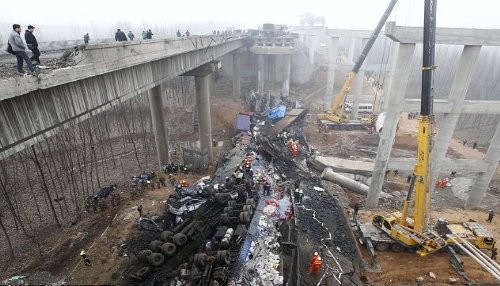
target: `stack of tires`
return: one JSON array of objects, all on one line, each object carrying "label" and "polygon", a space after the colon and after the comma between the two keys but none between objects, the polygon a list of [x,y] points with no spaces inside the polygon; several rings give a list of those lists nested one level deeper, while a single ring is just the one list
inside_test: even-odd
[{"label": "stack of tires", "polygon": [[244,205],[237,205],[237,203],[234,199],[227,202],[227,207],[225,207],[223,213],[220,218],[221,222],[226,224],[229,222],[230,218],[235,217],[239,219],[239,223],[246,224],[250,223],[253,212],[255,207],[255,203],[254,199],[247,199]]},{"label": "stack of tires", "polygon": [[151,273],[153,267],[158,267],[162,265],[165,261],[166,257],[172,257],[176,252],[188,242],[188,238],[185,234],[181,233],[174,234],[173,232],[169,231],[163,231],[160,236],[160,240],[154,240],[150,242],[149,248],[141,251],[137,254],[138,260],[142,263],[147,264],[150,266],[145,266],[137,271],[136,276],[141,278],[145,277]]}]

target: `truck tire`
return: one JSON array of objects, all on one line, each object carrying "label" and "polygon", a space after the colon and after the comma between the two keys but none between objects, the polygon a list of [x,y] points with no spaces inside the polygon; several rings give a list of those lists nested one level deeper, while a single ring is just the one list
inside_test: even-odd
[{"label": "truck tire", "polygon": [[147,257],[153,253],[151,250],[147,249],[146,250],[142,250],[138,253],[137,257],[140,262],[147,263]]},{"label": "truck tire", "polygon": [[250,205],[253,207],[251,208],[255,208],[256,204],[255,205],[255,200],[253,198],[249,198],[248,200],[247,198],[245,204]]},{"label": "truck tire", "polygon": [[164,243],[161,247],[161,253],[168,257],[174,255],[177,249],[176,245],[174,243],[166,242],[168,243]]},{"label": "truck tire", "polygon": [[204,268],[206,265],[208,258],[208,256],[204,253],[197,253],[199,254],[195,254],[193,262],[194,262],[194,264],[201,268]]},{"label": "truck tire", "polygon": [[163,231],[160,236],[161,240],[164,242],[170,242],[172,237],[174,234],[173,232],[169,231]]},{"label": "truck tire", "polygon": [[146,267],[148,266],[140,268],[136,273],[136,276],[141,278],[147,276],[151,271],[150,267]]},{"label": "truck tire", "polygon": [[396,252],[403,252],[405,250],[405,246],[399,243],[392,243],[390,247],[391,251]]},{"label": "truck tire", "polygon": [[223,211],[224,213],[229,215],[232,214],[233,210],[233,208],[231,207],[225,207]]},{"label": "truck tire", "polygon": [[188,240],[185,234],[181,233],[178,233],[173,236],[173,242],[178,246],[184,246],[187,242]]},{"label": "truck tire", "polygon": [[226,250],[221,250],[223,251],[217,251],[216,255],[216,259],[219,264],[226,265],[230,265],[231,261],[230,256],[230,252]]},{"label": "truck tire", "polygon": [[376,250],[381,252],[388,251],[390,247],[390,245],[388,243],[384,242],[380,242],[376,244],[375,248]]},{"label": "truck tire", "polygon": [[149,264],[155,267],[157,267],[161,266],[164,262],[164,258],[163,254],[154,252],[156,253],[152,253],[148,258],[148,260]]},{"label": "truck tire", "polygon": [[250,214],[247,212],[241,212],[239,216],[239,219],[241,223],[246,224],[250,222]]},{"label": "truck tire", "polygon": [[152,249],[152,252],[159,252],[160,250],[160,248],[164,242],[159,240],[154,240],[152,241],[151,242],[149,246],[151,251]]},{"label": "truck tire", "polygon": [[229,200],[227,204],[228,206],[229,207],[230,207],[234,208],[236,206],[237,202],[234,200],[230,200],[230,202]]},{"label": "truck tire", "polygon": [[243,208],[243,212],[248,212],[251,216],[253,213],[253,209],[251,205],[244,205]]},{"label": "truck tire", "polygon": [[226,213],[224,213],[220,215],[220,221],[224,224],[228,222],[229,220],[229,215]]}]

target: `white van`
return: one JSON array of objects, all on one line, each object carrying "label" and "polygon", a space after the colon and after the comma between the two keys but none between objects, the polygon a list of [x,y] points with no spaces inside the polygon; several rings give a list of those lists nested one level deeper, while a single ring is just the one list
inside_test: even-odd
[{"label": "white van", "polygon": [[369,103],[359,103],[358,106],[358,113],[373,113],[373,104]]}]

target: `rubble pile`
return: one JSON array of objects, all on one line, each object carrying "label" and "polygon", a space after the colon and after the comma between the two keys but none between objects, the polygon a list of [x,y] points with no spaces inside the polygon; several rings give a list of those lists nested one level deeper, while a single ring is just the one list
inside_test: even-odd
[{"label": "rubble pile", "polygon": [[285,201],[290,198],[286,197],[281,200],[271,199],[266,199],[262,211],[257,227],[258,233],[253,239],[248,254],[240,272],[240,278],[237,282],[233,282],[228,285],[283,285],[283,278],[281,269],[281,261],[280,256],[281,248],[280,244],[281,234],[276,226],[280,223],[280,209],[284,208],[280,206],[280,202]]}]

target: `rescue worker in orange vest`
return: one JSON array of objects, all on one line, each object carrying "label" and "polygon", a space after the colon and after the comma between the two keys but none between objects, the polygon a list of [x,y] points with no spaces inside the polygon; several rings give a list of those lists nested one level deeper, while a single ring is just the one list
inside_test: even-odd
[{"label": "rescue worker in orange vest", "polygon": [[322,267],[322,258],[318,256],[318,258],[312,262],[310,267],[309,269],[309,273],[316,274],[318,274],[320,271]]},{"label": "rescue worker in orange vest", "polygon": [[189,187],[190,184],[189,183],[187,180],[183,180],[181,181],[181,185],[184,189],[185,188]]},{"label": "rescue worker in orange vest", "polygon": [[313,257],[311,261],[311,265],[320,257],[318,252],[314,252]]}]

